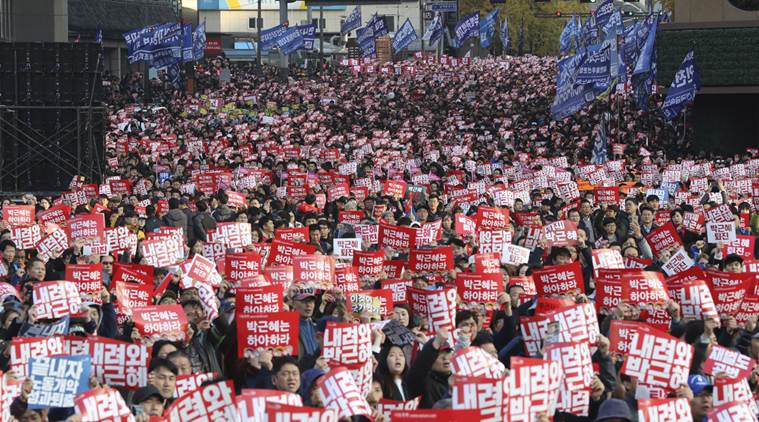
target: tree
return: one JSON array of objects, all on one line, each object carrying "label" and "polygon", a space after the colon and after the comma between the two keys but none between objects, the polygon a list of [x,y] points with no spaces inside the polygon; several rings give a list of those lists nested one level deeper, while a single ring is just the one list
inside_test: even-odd
[{"label": "tree", "polygon": [[[532,45],[534,49],[533,54],[542,55],[558,55],[559,43],[559,37],[566,22],[575,13],[588,13],[589,9],[587,5],[576,0],[543,3],[532,0],[506,0],[505,4],[493,4],[488,0],[460,0],[461,16],[478,10],[482,16],[499,7],[499,21],[503,20],[504,16],[508,16],[509,22],[509,33],[512,51],[516,50],[521,21],[524,17],[525,33],[525,50],[529,52],[529,46]],[[561,12],[562,18],[552,17],[557,11]],[[551,15],[551,17],[540,17],[535,14],[546,15]],[[500,38],[493,43],[500,44]]]}]

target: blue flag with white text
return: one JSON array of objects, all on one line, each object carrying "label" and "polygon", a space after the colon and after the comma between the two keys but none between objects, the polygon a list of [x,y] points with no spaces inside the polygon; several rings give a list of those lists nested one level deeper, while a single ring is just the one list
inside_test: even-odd
[{"label": "blue flag with white text", "polygon": [[411,42],[415,41],[418,37],[414,28],[409,18],[407,18],[403,25],[398,29],[393,38],[392,44],[393,52],[396,54],[407,47]]},{"label": "blue flag with white text", "polygon": [[425,32],[423,40],[427,41],[431,44],[433,44],[442,37],[443,33],[442,16],[438,11],[434,17],[431,23]]},{"label": "blue flag with white text", "polygon": [[591,160],[591,164],[601,165],[605,163],[608,159],[608,141],[606,129],[606,119],[602,118],[601,122],[599,124],[599,132],[593,144]]},{"label": "blue flag with white text", "polygon": [[362,53],[362,57],[367,58],[376,56],[376,47],[372,24],[365,27],[357,29],[357,40]]},{"label": "blue flag with white text", "polygon": [[289,27],[286,31],[282,32],[276,40],[276,45],[283,54],[288,55],[300,49],[304,48],[305,41],[300,31],[297,26]]},{"label": "blue flag with white text", "polygon": [[608,83],[610,76],[610,69],[611,61],[610,57],[611,47],[608,45],[591,54],[587,58],[577,70],[577,76],[574,83],[576,87],[578,85],[595,84],[597,83],[601,84]]},{"label": "blue flag with white text", "polygon": [[656,74],[656,59],[655,42],[658,23],[658,19],[654,17],[650,21],[646,39],[640,51],[632,73],[632,82],[637,106],[640,110],[647,111],[648,107],[648,102],[651,92],[652,84]]},{"label": "blue flag with white text", "polygon": [[184,24],[182,27],[182,61],[185,62],[194,61],[193,48],[193,32],[191,24]]},{"label": "blue flag with white text", "polygon": [[610,20],[615,10],[613,0],[604,0],[597,8],[594,13],[596,24],[602,28],[606,27],[607,22]]},{"label": "blue flag with white text", "polygon": [[193,34],[193,38],[192,43],[193,57],[195,61],[201,60],[204,56],[206,45],[205,20],[201,24],[197,26]]},{"label": "blue flag with white text", "polygon": [[575,32],[575,18],[573,15],[570,20],[567,21],[563,30],[560,36],[560,52],[563,53],[571,48],[572,37]]},{"label": "blue flag with white text", "polygon": [[454,40],[454,46],[459,49],[467,39],[478,36],[479,32],[479,12],[475,12],[464,16],[456,25],[454,32],[455,37]]},{"label": "blue flag with white text", "polygon": [[276,40],[287,30],[287,26],[281,24],[274,27],[265,29],[261,31],[260,47],[262,51],[268,51],[272,49],[276,44]]},{"label": "blue flag with white text", "polygon": [[304,50],[313,50],[314,46],[314,43],[316,35],[316,24],[306,24],[302,25],[295,26],[300,32],[304,40]]},{"label": "blue flag with white text", "polygon": [[346,19],[341,25],[341,34],[345,34],[353,30],[361,27],[362,19],[361,13],[361,9],[360,5],[357,5]]},{"label": "blue flag with white text", "polygon": [[380,16],[375,14],[370,22],[373,30],[374,37],[375,39],[387,35],[389,32],[385,21],[384,16]]},{"label": "blue flag with white text", "polygon": [[493,35],[495,34],[495,27],[499,9],[495,9],[489,13],[482,18],[479,23],[479,28],[480,46],[485,49],[489,48],[492,42]]},{"label": "blue flag with white text", "polygon": [[694,55],[694,51],[690,50],[684,58],[667,92],[666,97],[662,106],[662,111],[666,121],[670,121],[675,117],[689,104],[695,99],[696,94],[700,87],[700,80],[698,72],[695,65]]}]

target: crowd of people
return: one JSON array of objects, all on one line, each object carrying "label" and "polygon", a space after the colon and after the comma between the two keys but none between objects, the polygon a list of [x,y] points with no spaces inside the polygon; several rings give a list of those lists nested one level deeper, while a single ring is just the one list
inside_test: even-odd
[{"label": "crowd of people", "polygon": [[[152,85],[154,103],[144,103],[139,76],[111,83],[110,126],[106,136],[107,173],[101,181],[74,179],[69,190],[54,198],[26,194],[4,200],[0,233],[2,420],[88,421],[104,417],[86,405],[88,395],[106,396],[115,420],[276,420],[273,415],[313,410],[321,420],[409,421],[433,408],[441,419],[600,421],[651,419],[655,407],[672,403],[677,414],[699,422],[730,406],[757,413],[759,330],[757,326],[759,234],[759,150],[721,156],[692,148],[692,127],[665,124],[655,111],[662,102],[661,88],[650,98],[650,113],[638,112],[628,86],[558,122],[549,117],[555,89],[556,58],[527,56],[456,61],[417,59],[391,65],[354,61],[328,68],[315,77],[280,82],[266,73],[212,58],[196,66],[197,89],[191,95],[161,83]],[[34,376],[43,357],[75,356],[74,344],[88,339],[92,371],[70,404],[56,406],[39,391],[49,387]],[[108,364],[134,369],[125,356],[109,364],[98,361],[96,345],[126,343],[146,352],[141,379],[108,377]],[[590,160],[605,113],[609,148],[603,160]],[[49,281],[67,281],[79,287],[79,299],[47,292]],[[160,329],[151,330],[145,309],[159,313]],[[26,341],[45,341],[48,347],[24,354]],[[54,298],[71,306],[62,313],[50,312]],[[101,274],[83,278],[76,268],[96,268]],[[56,353],[49,342],[60,337],[67,352]],[[33,209],[31,222],[17,215],[25,206]],[[231,70],[231,82],[219,82],[222,67]],[[48,246],[61,235],[66,247]],[[737,375],[725,369],[744,361]],[[735,384],[729,399],[719,392]]]}]

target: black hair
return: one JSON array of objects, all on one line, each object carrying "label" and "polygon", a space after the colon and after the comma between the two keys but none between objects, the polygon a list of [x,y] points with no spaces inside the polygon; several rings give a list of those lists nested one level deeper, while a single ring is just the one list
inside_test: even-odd
[{"label": "black hair", "polygon": [[290,364],[298,367],[297,361],[294,357],[290,356],[280,356],[272,359],[272,365],[271,374],[278,374],[279,372],[285,365]]},{"label": "black hair", "polygon": [[168,370],[174,374],[174,375],[178,375],[178,370],[177,366],[166,358],[153,358],[150,363],[148,371],[149,373],[157,370],[160,368],[164,368]]}]

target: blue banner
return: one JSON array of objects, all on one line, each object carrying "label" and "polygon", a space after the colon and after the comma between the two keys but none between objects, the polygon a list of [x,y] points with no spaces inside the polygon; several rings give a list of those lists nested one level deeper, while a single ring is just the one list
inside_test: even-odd
[{"label": "blue banner", "polygon": [[567,85],[568,83],[571,87],[574,83],[579,67],[585,59],[586,57],[584,53],[580,53],[567,57],[559,61],[557,65],[558,71],[556,86],[557,86],[557,92]]},{"label": "blue banner", "polygon": [[607,22],[610,20],[615,9],[614,7],[613,0],[606,0],[598,6],[594,13],[596,24],[602,28],[606,27]]},{"label": "blue banner", "polygon": [[357,39],[360,48],[362,52],[362,57],[367,58],[376,56],[376,47],[373,29],[372,25],[368,25],[365,27],[357,29]]},{"label": "blue banner", "polygon": [[558,62],[558,70],[556,96],[551,107],[552,120],[560,120],[573,114],[592,101],[606,89],[596,84],[579,85],[575,86],[575,81],[580,67],[586,59],[585,54],[579,53]]},{"label": "blue banner", "polygon": [[268,51],[272,49],[276,44],[276,40],[288,29],[283,23],[274,27],[262,30],[261,33],[260,45],[261,51]]},{"label": "blue banner", "polygon": [[479,12],[475,12],[463,17],[455,26],[455,32],[454,45],[457,49],[462,46],[464,41],[471,37],[478,36],[479,30]]},{"label": "blue banner", "polygon": [[667,92],[666,97],[662,106],[662,111],[666,121],[670,121],[676,116],[690,103],[695,99],[696,94],[700,87],[700,80],[698,72],[695,65],[694,55],[694,51],[690,50],[684,58]]},{"label": "blue banner", "polygon": [[436,13],[431,23],[427,29],[423,37],[423,40],[427,41],[431,44],[433,44],[442,37],[443,33],[442,17],[440,13]]},{"label": "blue banner", "polygon": [[565,26],[560,36],[560,52],[563,53],[570,49],[571,45],[572,38],[576,31],[575,26],[576,25],[575,16],[572,16],[572,18],[566,22]]},{"label": "blue banner", "polygon": [[167,72],[168,78],[171,83],[175,88],[180,89],[182,86],[182,81],[181,70],[179,62],[174,63],[167,66]]},{"label": "blue banner", "polygon": [[316,35],[316,24],[306,24],[304,25],[300,25],[296,26],[304,40],[304,49],[308,51],[313,50],[314,46],[314,43]]},{"label": "blue banner", "polygon": [[504,50],[507,50],[509,43],[508,17],[509,16],[504,16],[504,20],[501,24],[500,35],[501,43]]},{"label": "blue banner", "polygon": [[591,157],[591,164],[601,165],[605,163],[608,159],[608,140],[606,130],[606,125],[607,123],[605,118],[602,118],[599,124],[599,131],[598,135],[595,140],[593,145]]},{"label": "blue banner", "polygon": [[375,14],[370,22],[373,30],[373,34],[375,39],[387,35],[389,32],[386,25],[385,21],[384,16],[380,16]]},{"label": "blue banner", "polygon": [[362,20],[361,11],[360,5],[357,5],[346,19],[341,25],[341,34],[345,34],[353,30],[361,27]]},{"label": "blue banner", "polygon": [[194,61],[193,48],[193,32],[191,24],[186,24],[182,26],[182,61],[185,62]]},{"label": "blue banner", "polygon": [[479,30],[480,44],[481,48],[487,49],[491,45],[493,36],[495,33],[495,28],[499,9],[495,9],[489,13],[482,18],[479,23]]},{"label": "blue banner", "polygon": [[418,37],[412,24],[408,17],[402,26],[401,26],[395,34],[392,44],[393,52],[396,54],[407,47],[411,42],[415,41]]},{"label": "blue banner", "polygon": [[296,27],[292,27],[281,33],[279,37],[276,40],[276,45],[283,54],[288,55],[300,49],[304,48],[304,39],[301,34],[300,30]]},{"label": "blue banner", "polygon": [[611,48],[607,45],[596,52],[589,55],[585,61],[580,66],[577,71],[577,76],[574,83],[575,86],[579,85],[594,84],[599,83],[608,85],[610,77],[610,62],[611,64],[610,54]]},{"label": "blue banner", "polygon": [[652,67],[655,42],[658,23],[656,19],[652,19],[649,26],[645,43],[640,52],[633,71],[633,76],[641,74],[645,74],[651,71]]},{"label": "blue banner", "polygon": [[151,57],[149,62],[152,67],[158,68],[166,66],[182,59],[182,26],[178,23],[168,23],[160,26],[155,33],[155,44],[153,45]]},{"label": "blue banner", "polygon": [[640,21],[635,21],[633,25],[631,25],[625,29],[624,34],[623,53],[625,62],[633,65],[636,61],[638,52],[638,47],[637,36],[639,28],[641,25]]},{"label": "blue banner", "polygon": [[27,404],[29,409],[56,408],[73,407],[75,396],[89,390],[89,379],[91,371],[91,357],[83,355],[74,355],[76,356],[32,357],[29,361],[29,377],[33,382],[34,387],[28,397]]},{"label": "blue banner", "polygon": [[201,24],[197,26],[193,34],[193,57],[195,61],[201,60],[204,56],[206,45],[205,20]]},{"label": "blue banner", "polygon": [[598,36],[598,31],[595,18],[592,14],[586,18],[586,20],[581,32],[581,39],[582,47],[586,47],[589,45],[594,44]]},{"label": "blue banner", "polygon": [[624,34],[624,26],[621,14],[619,10],[614,10],[611,16],[605,25],[602,29],[605,34],[607,39],[616,37]]}]

